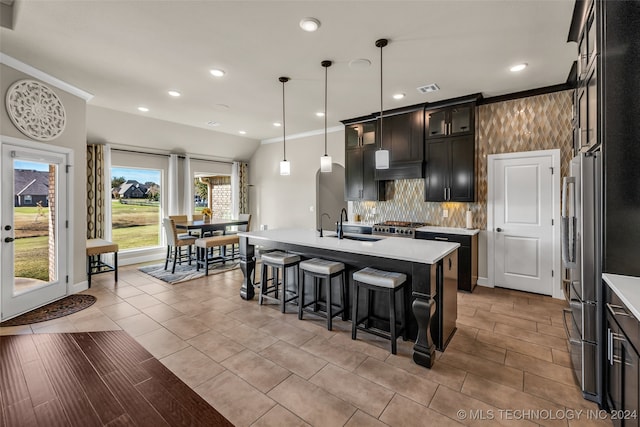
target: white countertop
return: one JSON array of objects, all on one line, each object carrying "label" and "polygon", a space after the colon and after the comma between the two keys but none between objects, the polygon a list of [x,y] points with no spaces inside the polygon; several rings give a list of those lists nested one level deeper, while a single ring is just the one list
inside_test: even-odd
[{"label": "white countertop", "polygon": [[413,239],[400,237],[387,237],[377,241],[359,241],[343,239],[338,239],[335,232],[325,232],[324,237],[319,237],[317,231],[306,229],[276,229],[269,230],[246,232],[239,232],[238,235],[256,240],[272,241],[299,245],[344,252],[429,264],[434,264],[461,246],[457,243]]},{"label": "white countertop", "polygon": [[627,276],[605,273],[602,276],[604,281],[608,284],[615,293],[624,303],[640,322],[640,277]]},{"label": "white countertop", "polygon": [[474,229],[458,228],[450,227],[430,226],[421,227],[416,229],[416,231],[428,232],[437,233],[453,234],[462,235],[476,235],[481,231],[478,229]]}]

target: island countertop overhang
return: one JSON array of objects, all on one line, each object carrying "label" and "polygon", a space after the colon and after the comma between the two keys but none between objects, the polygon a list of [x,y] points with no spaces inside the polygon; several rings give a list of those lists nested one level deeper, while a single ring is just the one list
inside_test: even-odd
[{"label": "island countertop overhang", "polygon": [[261,240],[267,242],[272,241],[336,251],[401,260],[419,263],[430,264],[436,263],[460,247],[459,243],[411,239],[400,237],[386,237],[376,241],[357,241],[337,238],[333,235],[326,234],[325,237],[319,237],[318,232],[312,229],[274,229],[268,230],[245,232],[239,232],[238,236],[248,238],[258,244]]}]

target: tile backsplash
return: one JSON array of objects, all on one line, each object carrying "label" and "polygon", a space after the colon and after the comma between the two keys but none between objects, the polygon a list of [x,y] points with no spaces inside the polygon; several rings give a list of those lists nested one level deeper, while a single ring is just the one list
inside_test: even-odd
[{"label": "tile backsplash", "polygon": [[[466,211],[471,209],[474,219],[474,228],[478,228],[483,221],[481,217],[480,205],[476,203],[467,203],[449,202],[441,203],[424,201],[424,179],[405,179],[387,183],[387,201],[371,202],[353,202],[353,214],[359,214],[364,222],[378,222],[388,220],[395,220],[419,222],[424,222],[432,225],[452,227],[464,227],[466,223]],[[444,209],[448,210],[448,217],[443,219],[443,213]]]},{"label": "tile backsplash", "polygon": [[[566,176],[572,155],[572,91],[568,90],[524,98],[482,105],[477,108],[476,119],[476,203],[462,203],[450,202],[440,203],[424,201],[424,179],[397,180],[387,184],[387,201],[375,202],[353,202],[353,214],[360,214],[363,221],[376,222],[387,220],[397,220],[423,222],[438,226],[457,227],[465,227],[467,209],[473,212],[473,228],[486,229],[487,221],[487,156],[491,154],[552,149],[560,148],[561,154],[561,176]],[[448,217],[443,219],[443,212],[448,209]]]}]

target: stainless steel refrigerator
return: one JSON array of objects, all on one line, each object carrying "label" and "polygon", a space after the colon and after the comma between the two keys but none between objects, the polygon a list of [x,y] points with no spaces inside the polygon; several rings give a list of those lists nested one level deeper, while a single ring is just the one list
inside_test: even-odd
[{"label": "stainless steel refrigerator", "polygon": [[602,331],[602,319],[601,258],[601,177],[602,165],[601,151],[597,151],[581,153],[571,160],[569,177],[563,178],[562,201],[562,256],[566,274],[563,282],[565,295],[569,306],[564,313],[564,323],[573,368],[585,398],[602,404],[602,365],[601,361]]}]

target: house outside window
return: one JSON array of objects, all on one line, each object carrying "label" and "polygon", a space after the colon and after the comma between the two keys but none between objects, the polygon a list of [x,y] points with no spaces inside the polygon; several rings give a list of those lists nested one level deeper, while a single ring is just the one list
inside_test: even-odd
[{"label": "house outside window", "polygon": [[118,243],[120,250],[131,250],[155,247],[161,245],[161,193],[160,189],[162,170],[122,167],[112,166],[111,171],[111,196],[112,240]]}]

